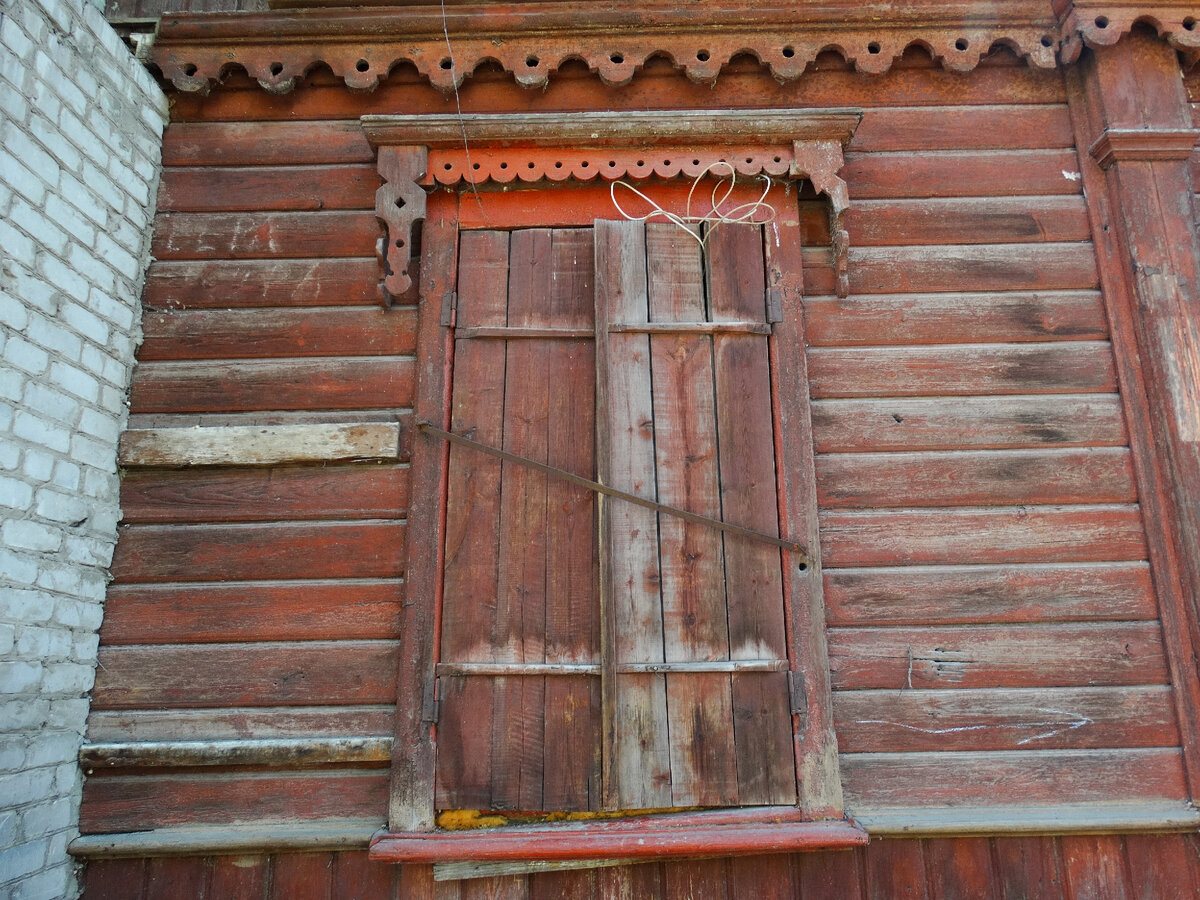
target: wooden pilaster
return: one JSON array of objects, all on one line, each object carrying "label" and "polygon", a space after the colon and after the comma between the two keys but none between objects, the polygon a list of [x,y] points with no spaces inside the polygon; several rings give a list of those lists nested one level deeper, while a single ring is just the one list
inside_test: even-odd
[{"label": "wooden pilaster", "polygon": [[1200,644],[1200,279],[1200,246],[1197,242],[1188,159],[1197,140],[1175,50],[1151,34],[1133,33],[1113,46],[1088,53],[1068,75],[1070,105],[1128,422],[1183,737],[1185,762],[1192,799],[1200,798],[1200,692],[1195,655]]}]

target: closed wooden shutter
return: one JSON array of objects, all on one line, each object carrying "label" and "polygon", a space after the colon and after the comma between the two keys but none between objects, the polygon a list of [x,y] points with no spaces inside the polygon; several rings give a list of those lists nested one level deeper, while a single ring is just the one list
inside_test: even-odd
[{"label": "closed wooden shutter", "polygon": [[[436,805],[439,809],[550,810],[635,809],[796,803],[783,589],[785,556],[773,546],[606,497],[519,465],[454,445],[449,458],[439,674]],[[675,225],[597,221],[595,228],[464,232],[461,236],[450,428],[481,442],[665,504],[776,536],[779,522],[762,228],[724,225],[710,237],[707,251]]]},{"label": "closed wooden shutter", "polygon": [[[605,623],[605,805],[612,808],[789,804],[796,801],[788,696],[781,553],[777,548],[621,502],[604,499],[602,535]],[[598,374],[600,422],[598,464],[601,482],[668,505],[776,535],[779,528],[761,228],[724,225],[711,236],[707,255],[696,240],[674,225],[600,221],[596,225]]]}]

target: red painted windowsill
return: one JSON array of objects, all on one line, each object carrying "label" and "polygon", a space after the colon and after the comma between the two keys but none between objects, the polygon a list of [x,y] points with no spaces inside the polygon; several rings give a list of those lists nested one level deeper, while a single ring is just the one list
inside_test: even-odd
[{"label": "red painted windowsill", "polygon": [[867,832],[850,820],[803,821],[795,809],[770,808],[674,814],[460,831],[379,834],[371,841],[370,858],[376,861],[423,864],[462,861],[551,861],[623,858],[657,859],[702,856],[745,855],[850,848],[868,843]]}]

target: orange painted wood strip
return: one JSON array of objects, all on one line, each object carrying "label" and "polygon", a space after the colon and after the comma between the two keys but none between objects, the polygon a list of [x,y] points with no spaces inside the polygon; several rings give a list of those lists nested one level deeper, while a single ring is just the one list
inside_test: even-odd
[{"label": "orange painted wood strip", "polygon": [[411,357],[332,358],[198,363],[147,363],[138,367],[131,390],[131,412],[223,412],[271,410],[396,409],[412,405],[416,365]]},{"label": "orange painted wood strip", "polygon": [[374,704],[391,702],[395,695],[395,659],[397,644],[393,641],[339,641],[318,642],[117,647],[102,648],[100,658],[102,665],[92,697],[96,709],[142,709],[339,704]]},{"label": "orange painted wood strip", "polygon": [[968,626],[829,629],[830,674],[834,690],[1005,687],[1059,687],[1134,684],[1164,684],[1169,682],[1160,629],[1154,622],[996,626]]},{"label": "orange painted wood strip", "polygon": [[182,644],[231,641],[346,640],[398,637],[398,610],[404,591],[401,580],[378,581],[357,579],[344,581],[247,582],[234,584],[142,585],[112,585],[109,590],[101,638],[105,646],[128,644]]},{"label": "orange painted wood strip", "polygon": [[115,580],[125,583],[172,581],[222,581],[264,579],[397,577],[403,573],[405,524],[391,521],[327,522],[199,525],[146,525],[122,527],[112,567]]}]

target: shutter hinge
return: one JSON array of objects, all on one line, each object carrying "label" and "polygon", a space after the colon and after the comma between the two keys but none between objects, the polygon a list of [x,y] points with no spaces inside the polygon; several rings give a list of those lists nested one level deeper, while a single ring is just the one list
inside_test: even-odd
[{"label": "shutter hinge", "polygon": [[776,287],[769,287],[767,291],[766,301],[767,319],[768,323],[773,324],[783,321],[782,302],[782,291]]},{"label": "shutter hinge", "polygon": [[456,322],[457,293],[453,291],[446,291],[442,297],[442,303],[440,325],[448,327],[454,327]]},{"label": "shutter hinge", "polygon": [[424,691],[421,710],[421,722],[429,724],[438,724],[440,717],[440,701],[437,696],[437,676],[432,676],[427,679]]},{"label": "shutter hinge", "polygon": [[801,731],[807,727],[808,708],[807,692],[803,671],[789,670],[787,674],[790,700],[790,711],[799,717]]}]

